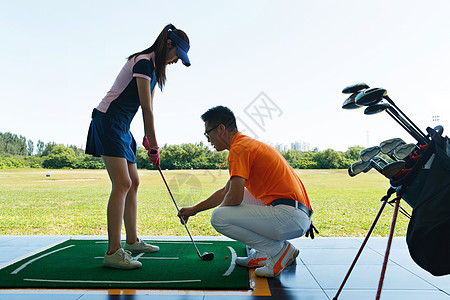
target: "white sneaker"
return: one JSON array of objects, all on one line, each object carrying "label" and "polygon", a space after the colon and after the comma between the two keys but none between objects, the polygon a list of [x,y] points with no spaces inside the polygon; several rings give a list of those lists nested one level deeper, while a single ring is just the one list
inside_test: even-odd
[{"label": "white sneaker", "polygon": [[103,263],[105,267],[108,267],[122,269],[134,269],[139,268],[143,265],[142,264],[131,256],[131,252],[129,251],[124,250],[123,248],[119,248],[115,253],[110,255],[106,254],[105,254]]},{"label": "white sneaker", "polygon": [[266,265],[267,257],[267,255],[254,249],[250,250],[249,255],[248,257],[237,257],[235,261],[238,265],[251,268],[254,267],[261,267]]},{"label": "white sneaker", "polygon": [[285,242],[285,246],[282,249],[276,256],[272,257],[269,256],[267,260],[266,265],[255,270],[255,274],[260,277],[276,277],[299,255],[299,250],[294,247],[293,245],[288,242]]},{"label": "white sneaker", "polygon": [[131,244],[125,243],[123,247],[124,249],[129,251],[133,253],[151,253],[159,251],[161,249],[157,246],[151,245],[146,243],[141,239],[139,237],[138,241],[133,244]]}]

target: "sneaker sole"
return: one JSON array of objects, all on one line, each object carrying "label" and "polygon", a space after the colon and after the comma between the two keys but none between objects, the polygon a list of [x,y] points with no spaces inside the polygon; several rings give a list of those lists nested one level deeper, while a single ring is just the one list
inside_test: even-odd
[{"label": "sneaker sole", "polygon": [[[292,258],[287,262],[286,267],[295,263],[300,251],[297,248]],[[276,278],[279,277],[282,272],[285,268],[279,272],[275,275],[274,276],[266,275],[258,275],[255,273],[258,277],[272,278]]]},{"label": "sneaker sole", "polygon": [[261,262],[260,266],[259,264],[257,265],[239,264],[237,261],[236,264],[243,267],[251,268],[255,268],[264,267],[266,264],[266,259],[262,260],[260,260],[260,264]]},{"label": "sneaker sole", "polygon": [[139,268],[143,265],[141,264],[142,265],[132,266],[127,266],[112,264],[104,263],[103,266],[108,268],[112,268],[126,270],[138,269]]}]

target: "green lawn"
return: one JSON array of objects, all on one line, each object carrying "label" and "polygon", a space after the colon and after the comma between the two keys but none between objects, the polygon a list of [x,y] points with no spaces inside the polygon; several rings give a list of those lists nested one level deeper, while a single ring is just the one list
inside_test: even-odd
[{"label": "green lawn", "polygon": [[[55,170],[33,169],[2,169],[0,173],[0,235],[106,235],[106,206],[110,191],[110,183],[106,170]],[[321,237],[340,236],[365,236],[381,204],[380,200],[390,186],[388,180],[374,171],[351,178],[345,170],[296,170],[307,189],[314,211],[314,224],[319,229]],[[141,183],[138,198],[138,235],[186,235],[186,231],[176,216],[176,210],[158,172],[154,171],[139,170]],[[228,178],[228,170],[173,170],[163,171],[179,207],[190,206],[203,199],[225,184]],[[188,226],[193,235],[211,236],[219,235],[211,226],[209,222],[211,211],[198,214],[189,220]],[[393,207],[387,206],[374,231],[373,236],[387,236],[392,217]],[[399,215],[396,230],[396,236],[405,236],[408,220],[404,215]],[[401,205],[410,211],[405,202]]]}]

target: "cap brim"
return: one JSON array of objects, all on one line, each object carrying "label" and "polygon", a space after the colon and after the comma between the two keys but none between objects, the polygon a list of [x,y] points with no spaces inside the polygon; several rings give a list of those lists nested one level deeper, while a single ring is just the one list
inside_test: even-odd
[{"label": "cap brim", "polygon": [[173,31],[169,30],[168,35],[168,37],[172,40],[176,47],[177,51],[178,58],[182,60],[183,64],[186,66],[190,66],[191,64],[187,54],[188,50],[189,52],[190,45],[185,41],[175,34]]},{"label": "cap brim", "polygon": [[180,60],[181,58],[181,60],[185,66],[189,67],[191,65],[190,61],[186,52],[182,50],[179,46],[176,46],[177,50],[177,55]]}]

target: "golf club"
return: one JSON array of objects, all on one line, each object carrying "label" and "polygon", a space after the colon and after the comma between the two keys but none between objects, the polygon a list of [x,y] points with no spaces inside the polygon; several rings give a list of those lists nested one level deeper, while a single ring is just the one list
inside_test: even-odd
[{"label": "golf club", "polygon": [[384,174],[387,178],[391,178],[393,177],[397,174],[405,167],[406,163],[405,161],[395,161],[385,166],[382,170],[383,176]]},{"label": "golf club", "polygon": [[[361,160],[354,163],[349,167],[348,172],[351,177],[355,176],[361,173],[361,172],[366,173],[372,169],[373,168],[377,170],[380,174],[383,174],[382,171],[383,168],[387,163],[385,160],[378,156],[376,156],[367,161],[363,161]],[[383,165],[383,167],[379,165],[380,161]]]},{"label": "golf club", "polygon": [[377,114],[386,110],[390,105],[390,104],[382,102],[378,102],[380,103],[373,104],[369,106],[364,110],[364,114],[366,115],[370,115]]},{"label": "golf club", "polygon": [[381,88],[368,88],[370,89],[365,89],[359,92],[355,99],[356,104],[362,106],[366,106],[375,104],[381,101],[386,94],[387,92],[385,89]]},{"label": "golf club", "polygon": [[[421,130],[403,113],[387,95],[387,90],[380,88],[372,88],[361,91],[356,97],[355,101],[357,105],[376,105],[370,109],[366,109],[365,114],[374,114],[380,112],[384,110],[406,130],[415,138],[422,144],[426,144],[430,141]],[[389,103],[382,103],[379,105],[377,105],[384,97]]]},{"label": "golf club", "polygon": [[373,168],[379,172],[382,173],[382,168],[372,159],[370,159],[370,163],[363,171],[363,173],[367,173],[368,172]]},{"label": "golf club", "polygon": [[376,156],[381,150],[379,146],[374,146],[361,150],[360,152],[360,156],[362,161],[368,161]]},{"label": "golf club", "polygon": [[349,167],[348,172],[351,177],[353,177],[359,174],[365,170],[369,165],[370,167],[370,161],[367,161],[365,162],[361,160],[356,162],[355,162]]},{"label": "golf club", "polygon": [[347,87],[342,90],[342,93],[347,94],[351,94],[356,93],[364,89],[370,88],[369,87],[367,84],[363,83],[359,83],[357,84],[351,85]]},{"label": "golf club", "polygon": [[401,114],[416,130],[419,134],[425,138],[426,142],[425,144],[429,143],[429,140],[423,132],[407,117],[394,102],[387,94],[382,97],[385,99]]},{"label": "golf club", "polygon": [[355,109],[363,107],[358,105],[355,102],[355,98],[358,94],[358,92],[355,92],[345,100],[342,106],[343,109]]},{"label": "golf club", "polygon": [[[380,173],[389,179],[393,177],[401,171],[404,167],[406,163],[403,161],[398,161],[391,163],[388,164],[385,160],[378,156],[376,156],[370,160],[370,165]],[[371,168],[367,168],[362,172],[368,172]],[[383,167],[378,164],[379,162],[383,163]]]},{"label": "golf club", "polygon": [[406,144],[398,146],[394,151],[394,154],[399,160],[403,160],[416,150],[421,150],[414,144]]},{"label": "golf club", "polygon": [[[370,159],[371,166],[379,172],[379,173],[384,175],[382,171],[384,167],[388,164],[384,159],[378,156],[376,156]],[[379,163],[382,163],[382,165],[381,167]]]},{"label": "golf club", "polygon": [[[374,156],[376,157],[372,158],[373,163],[374,162],[382,168],[388,164],[388,162],[383,159],[383,158],[379,156]],[[380,162],[382,165],[380,166]]]},{"label": "golf club", "polygon": [[[213,259],[214,257],[214,253],[210,252],[211,253],[205,252],[201,255],[193,239],[189,230],[183,217],[180,218],[185,227],[190,238],[196,250],[198,255],[202,260],[209,261]],[[167,188],[169,193],[178,212],[179,214],[180,212],[180,211],[176,202],[166,181],[159,164],[158,163],[157,167]]]},{"label": "golf club", "polygon": [[[369,102],[371,99],[372,103],[365,109],[364,114],[369,115],[376,114],[385,111],[400,125],[412,136],[421,144],[426,144],[429,142],[427,137],[419,130],[405,120],[395,109],[391,104],[382,102],[376,102],[376,100],[382,101],[378,98],[375,100],[373,100],[373,95],[369,100],[365,100],[364,95],[363,95],[360,102],[356,102],[357,105]],[[360,92],[359,96],[363,92]]]},{"label": "golf club", "polygon": [[389,103],[379,102],[378,103],[372,104],[365,109],[364,112],[365,115],[371,115],[379,113],[385,111],[397,122],[410,134],[417,140],[420,142],[422,138],[419,133],[413,131],[411,127],[403,122],[400,118],[397,117],[399,113],[395,112],[392,107]]},{"label": "golf club", "polygon": [[394,150],[398,147],[402,145],[406,144],[402,139],[398,138],[394,138],[381,142],[380,144],[380,148],[382,153],[387,154],[390,158],[394,160],[398,160],[393,154]]}]

